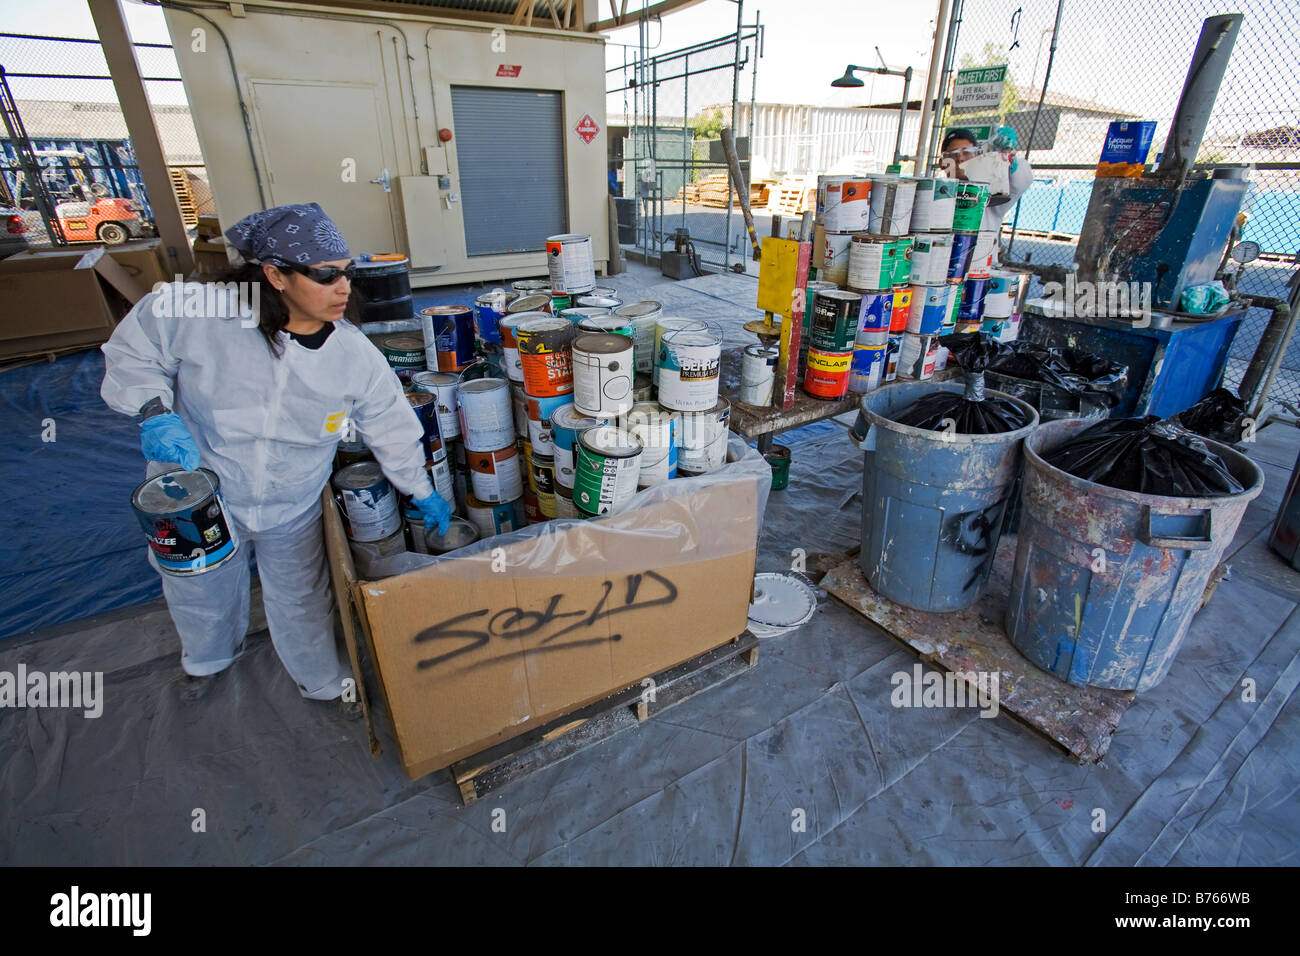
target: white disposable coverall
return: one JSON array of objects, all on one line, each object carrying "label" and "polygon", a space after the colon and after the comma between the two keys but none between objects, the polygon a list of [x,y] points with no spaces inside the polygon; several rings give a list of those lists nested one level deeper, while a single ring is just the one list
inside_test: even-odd
[{"label": "white disposable coverall", "polygon": [[256,551],[271,638],[284,666],[307,698],[332,699],[340,696],[349,669],[341,661],[334,638],[333,615],[319,519],[321,490],[328,481],[345,418],[352,422],[396,489],[419,500],[433,493],[420,444],[422,428],[387,361],[359,329],[341,319],[320,349],[308,349],[281,332],[282,355],[273,355],[258,327],[245,327],[233,289],[212,304],[218,316],[177,316],[174,304],[185,301],[185,291],[167,286],[142,298],[105,342],[106,372],[100,394],[111,408],[130,415],[155,396],[181,416],[200,452],[200,464],[219,475],[223,499],[241,537],[240,553],[219,567],[188,578],[160,572],[167,601],[182,642],[184,671],[196,676],[220,672],[239,655],[248,619],[248,551]]},{"label": "white disposable coverall", "polygon": [[995,205],[991,203],[985,207],[981,224],[981,231],[984,236],[993,235],[991,249],[983,242],[977,244],[974,255],[977,261],[988,255],[991,250],[994,254],[994,265],[998,265],[1000,253],[999,239],[1003,220],[1019,198],[1028,190],[1033,180],[1033,169],[1024,158],[1018,160],[1015,169],[1009,173],[1009,197],[1004,201]]}]

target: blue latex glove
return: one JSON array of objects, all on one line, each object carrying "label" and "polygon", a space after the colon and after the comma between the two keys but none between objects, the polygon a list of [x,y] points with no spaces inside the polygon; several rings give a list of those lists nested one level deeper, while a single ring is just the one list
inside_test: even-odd
[{"label": "blue latex glove", "polygon": [[141,425],[141,443],[143,454],[152,461],[177,463],[186,470],[194,470],[199,466],[200,456],[198,448],[179,415],[173,412],[154,416],[144,420]]},{"label": "blue latex glove", "polygon": [[423,499],[411,501],[413,505],[419,510],[424,521],[426,530],[432,530],[436,525],[440,535],[445,535],[448,529],[451,512],[450,506],[438,492],[434,491],[431,495]]}]

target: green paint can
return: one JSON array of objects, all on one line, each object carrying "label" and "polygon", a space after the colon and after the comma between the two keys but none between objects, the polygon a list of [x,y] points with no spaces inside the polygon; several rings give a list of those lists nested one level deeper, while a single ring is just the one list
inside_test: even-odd
[{"label": "green paint can", "polygon": [[960,182],[957,186],[956,202],[953,223],[953,231],[978,231],[981,227],[983,215],[989,198],[989,187],[986,183],[970,182]]},{"label": "green paint can", "polygon": [[789,478],[789,471],[791,460],[791,450],[786,446],[774,444],[764,456],[772,471],[771,490],[782,490],[788,486]]}]

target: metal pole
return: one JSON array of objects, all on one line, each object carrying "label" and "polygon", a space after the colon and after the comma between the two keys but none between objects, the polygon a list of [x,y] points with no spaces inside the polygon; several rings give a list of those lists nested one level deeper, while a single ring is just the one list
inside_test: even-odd
[{"label": "metal pole", "polygon": [[[743,30],[743,0],[736,0],[737,8],[737,18],[732,73],[731,113],[729,119],[729,127],[734,128],[738,103],[741,54],[741,37]],[[727,210],[724,239],[724,271],[730,271],[731,239],[732,216],[734,211],[734,203],[729,189],[727,197]],[[738,182],[737,187],[737,195],[739,195],[740,186]]]},{"label": "metal pole", "polygon": [[904,82],[898,130],[897,132],[894,156],[894,164],[900,164],[902,159],[901,147],[904,131],[905,120],[907,114],[912,68],[908,67],[903,73]]},{"label": "metal pole", "polygon": [[950,75],[964,6],[964,0],[954,0],[952,15],[949,21],[947,39],[945,44],[944,61],[936,102],[936,121],[931,130],[929,147],[927,153],[927,164],[932,161],[937,152],[940,141],[941,124],[938,119],[942,113],[947,93],[948,79]]},{"label": "metal pole", "polygon": [[734,140],[732,128],[726,128],[721,131],[720,137],[731,177],[753,248],[753,257],[755,261],[761,260],[761,248],[757,237],[749,199],[749,186],[743,179]]},{"label": "metal pole", "polygon": [[[1058,0],[1056,14],[1049,50],[1049,55],[1039,99],[1029,137],[1024,150],[1024,159],[1027,164],[1033,143],[1047,90],[1055,54],[1063,10],[1064,0]],[[1008,240],[1007,251],[1008,259],[1012,258],[1012,252],[1017,231],[1019,214],[1022,205],[1017,200],[1011,233]]]},{"label": "metal pole", "polygon": [[932,123],[938,124],[938,104],[936,100],[936,89],[942,58],[944,32],[950,8],[950,0],[940,0],[937,17],[935,23],[934,38],[928,70],[922,108],[916,151],[914,159],[916,174],[929,173],[931,168],[930,155],[926,150]]}]

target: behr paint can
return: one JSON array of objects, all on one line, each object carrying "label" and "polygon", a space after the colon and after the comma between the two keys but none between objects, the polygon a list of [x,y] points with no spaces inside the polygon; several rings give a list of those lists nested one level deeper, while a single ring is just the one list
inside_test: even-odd
[{"label": "behr paint can", "polygon": [[903,334],[901,343],[898,363],[897,376],[904,379],[925,380],[933,377],[935,361],[937,356],[937,337],[932,335],[923,335]]},{"label": "behr paint can", "polygon": [[466,515],[478,530],[480,537],[484,539],[511,532],[524,526],[526,522],[523,513],[522,502],[519,498],[512,501],[492,503],[482,501],[473,495],[468,495],[466,499]]},{"label": "behr paint can", "polygon": [[742,357],[742,364],[738,399],[741,403],[756,407],[763,408],[771,405],[773,397],[775,366],[779,358],[779,348],[774,345],[751,344],[745,348]]},{"label": "behr paint can", "polygon": [[957,323],[978,323],[982,320],[984,300],[987,294],[991,278],[986,274],[980,274],[973,273],[967,275],[962,287],[961,301],[957,315]]},{"label": "behr paint can", "polygon": [[660,372],[658,401],[666,408],[678,411],[702,411],[713,407],[718,401],[720,376],[721,338],[711,330],[665,330],[660,347],[659,364]]},{"label": "behr paint can", "polygon": [[656,321],[654,343],[654,350],[652,360],[652,379],[655,387],[660,386],[660,354],[664,332],[679,330],[695,330],[702,331],[707,330],[708,326],[703,320],[675,317],[668,317],[660,316]]},{"label": "behr paint can", "polygon": [[467,452],[473,495],[482,501],[494,503],[510,501],[519,497],[523,491],[523,477],[521,472],[519,450],[513,442],[502,449],[486,452]]},{"label": "behr paint can", "polygon": [[855,393],[865,393],[877,388],[882,384],[887,355],[887,345],[873,346],[857,345],[853,350],[848,390]]},{"label": "behr paint can", "polygon": [[826,352],[814,349],[809,349],[804,385],[804,391],[811,396],[823,400],[838,400],[844,398],[847,393],[852,360],[852,351]]},{"label": "behr paint can", "polygon": [[480,338],[486,345],[501,345],[501,336],[497,324],[506,313],[507,305],[518,296],[499,288],[481,294],[474,299],[474,323]]},{"label": "behr paint can", "polygon": [[485,378],[460,383],[458,388],[457,399],[461,421],[461,431],[467,452],[491,451],[503,447],[514,439],[516,433],[509,384],[504,380]]},{"label": "behr paint can", "polygon": [[619,306],[613,311],[614,315],[629,322],[633,330],[636,371],[640,373],[653,373],[655,355],[657,348],[656,330],[658,321],[662,316],[662,304],[655,301],[646,300]]},{"label": "behr paint can", "polygon": [[596,286],[591,236],[582,234],[561,234],[547,237],[545,246],[552,293],[564,295],[585,294],[591,292]]},{"label": "behr paint can", "polygon": [[859,293],[837,289],[817,293],[815,297],[809,341],[810,348],[830,352],[840,352],[852,349],[860,319],[861,297]]},{"label": "behr paint can", "polygon": [[818,175],[817,180],[817,218],[825,231],[850,233],[867,230],[870,216],[870,204],[869,197],[871,182],[865,179],[848,175]]},{"label": "behr paint can", "polygon": [[607,420],[593,418],[580,415],[571,402],[558,408],[551,413],[551,426],[557,485],[572,489],[574,481],[574,447],[579,435],[587,429],[609,424]]},{"label": "behr paint can", "polygon": [[678,458],[677,467],[678,477],[692,477],[718,470],[726,464],[731,405],[726,399],[720,399],[713,407],[704,411],[683,413],[679,422]]},{"label": "behr paint can", "polygon": [[894,286],[910,284],[912,273],[912,252],[915,240],[910,236],[897,238],[895,246],[893,281]]},{"label": "behr paint can", "polygon": [[225,562],[237,552],[239,544],[237,528],[225,513],[218,476],[211,470],[201,468],[193,471],[177,470],[158,475],[143,482],[132,492],[131,503],[138,521],[145,534],[157,567],[171,575],[188,576],[205,572]]},{"label": "behr paint can", "polygon": [[550,519],[557,518],[555,498],[555,463],[552,457],[540,455],[534,452],[530,460],[531,475],[530,483],[537,498],[539,509],[544,517]]},{"label": "behr paint can", "polygon": [[622,305],[622,300],[614,295],[594,294],[577,297],[575,305],[581,308],[597,308],[611,311]]},{"label": "behr paint can", "polygon": [[959,181],[956,186],[955,209],[952,227],[954,231],[978,231],[981,227],[983,216],[989,197],[989,184],[971,181]]},{"label": "behr paint can", "polygon": [[630,336],[610,333],[585,333],[574,337],[572,344],[573,381],[572,399],[578,413],[597,418],[612,418],[627,412],[633,406],[634,342]]},{"label": "behr paint can", "polygon": [[474,361],[474,323],[472,309],[461,305],[441,305],[420,309],[420,316],[431,318],[435,335],[437,367],[439,371],[450,372],[459,371]]},{"label": "behr paint can", "polygon": [[635,341],[633,328],[628,320],[609,314],[585,317],[578,320],[576,327],[578,333],[597,333],[614,334],[627,337],[634,347]]},{"label": "behr paint can", "polygon": [[506,374],[510,381],[522,385],[524,381],[521,360],[518,349],[517,328],[523,322],[538,318],[548,317],[549,313],[538,311],[509,313],[498,321],[498,327],[502,337],[503,364]]},{"label": "behr paint can", "polygon": [[525,392],[530,396],[541,397],[571,393],[573,388],[570,346],[574,333],[572,322],[557,316],[525,319],[515,330],[523,372]]},{"label": "behr paint can", "polygon": [[414,389],[434,394],[437,402],[437,412],[439,433],[444,442],[461,437],[457,395],[459,384],[459,377],[450,373],[430,371],[424,371],[412,376],[411,384]]},{"label": "behr paint can", "polygon": [[946,285],[911,285],[911,303],[906,331],[913,334],[939,334],[947,309],[948,290]]},{"label": "behr paint can", "polygon": [[522,295],[507,305],[507,314],[511,315],[521,313],[537,311],[552,314],[552,299],[549,293],[529,293]]},{"label": "behr paint can", "polygon": [[840,285],[848,284],[849,259],[850,248],[854,234],[847,232],[837,232],[823,231],[824,245],[822,261],[817,264],[819,278]]},{"label": "behr paint can", "polygon": [[344,467],[333,476],[333,485],[342,495],[343,512],[349,539],[359,542],[379,541],[402,531],[403,525],[398,505],[397,493],[385,477],[378,462],[364,462]]},{"label": "behr paint can", "polygon": [[970,269],[975,247],[978,240],[978,233],[967,231],[953,231],[952,236],[952,244],[948,267],[946,275],[948,279],[963,279]]},{"label": "behr paint can", "polygon": [[948,233],[952,231],[956,205],[956,199],[958,180],[936,177],[934,181],[933,200],[930,207],[929,222],[927,230],[932,233]]},{"label": "behr paint can", "polygon": [[907,234],[911,224],[911,217],[918,181],[893,175],[872,175],[871,179],[869,232],[876,234],[899,236]]},{"label": "behr paint can", "polygon": [[642,488],[661,483],[676,477],[678,460],[677,431],[680,413],[666,411],[653,401],[634,405],[623,418],[622,425],[627,432],[641,440],[643,448],[637,487]]},{"label": "behr paint can", "polygon": [[427,368],[427,362],[424,341],[420,336],[410,333],[395,333],[379,337],[378,342],[389,365],[404,383],[409,382],[413,374]]},{"label": "behr paint can", "polygon": [[902,335],[891,335],[886,346],[886,366],[884,374],[884,381],[889,382],[895,381],[897,377],[898,363],[902,339]]},{"label": "behr paint can", "polygon": [[930,216],[934,198],[934,185],[935,181],[933,177],[921,177],[916,180],[917,184],[912,211],[909,230],[914,233],[929,231]]},{"label": "behr paint can", "polygon": [[850,245],[847,281],[849,286],[858,290],[883,290],[892,288],[895,269],[894,260],[897,250],[895,237],[870,234],[853,235]]},{"label": "behr paint can", "polygon": [[573,499],[576,508],[586,517],[617,513],[625,508],[636,492],[643,447],[639,439],[623,430],[612,426],[600,426],[583,431],[577,442]]},{"label": "behr paint can", "polygon": [[806,301],[801,323],[803,331],[802,341],[803,345],[802,351],[806,351],[806,342],[808,335],[815,298],[817,292],[840,288],[835,283],[821,279],[807,280],[805,287],[806,293]]},{"label": "behr paint can", "polygon": [[893,303],[891,314],[890,331],[897,332],[904,331],[910,316],[911,298],[911,289],[907,285],[894,288]]},{"label": "behr paint can", "polygon": [[532,453],[551,458],[554,454],[553,417],[555,411],[572,403],[572,395],[564,395],[542,397],[526,396],[526,411],[527,419],[525,433],[532,448]]},{"label": "behr paint can", "polygon": [[894,289],[881,291],[869,291],[861,293],[861,303],[858,326],[859,332],[872,331],[888,331],[891,326],[894,297]]}]

